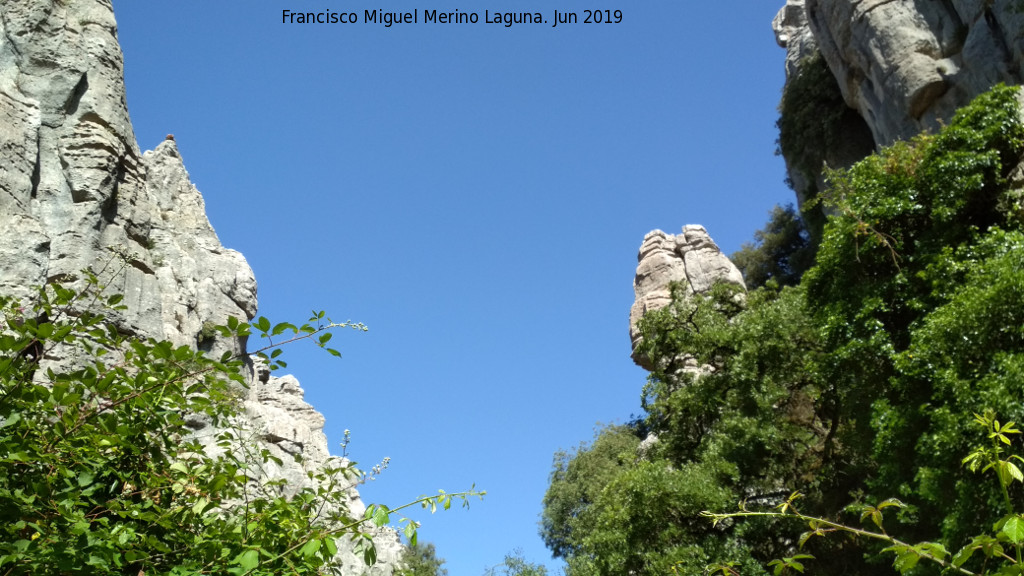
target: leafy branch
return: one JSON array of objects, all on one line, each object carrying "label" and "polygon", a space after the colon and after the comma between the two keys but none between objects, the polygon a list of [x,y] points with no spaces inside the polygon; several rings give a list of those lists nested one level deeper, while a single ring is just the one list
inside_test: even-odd
[{"label": "leafy branch", "polygon": [[[238,385],[247,386],[246,355],[228,351],[216,360],[193,348],[128,334],[94,309],[123,310],[119,295],[106,296],[98,275],[86,272],[81,292],[54,282],[42,288],[32,304],[0,296],[0,451],[0,507],[10,521],[0,526],[0,574],[69,574],[84,571],[96,574],[223,574],[263,576],[278,574],[320,574],[337,563],[338,539],[348,535],[368,564],[377,560],[372,535],[362,527],[387,524],[396,513],[413,539],[418,526],[399,512],[417,504],[436,510],[484,492],[473,491],[424,496],[397,509],[375,504],[359,520],[349,517],[348,496],[352,483],[366,476],[345,459],[335,459],[308,473],[308,481],[297,487],[270,477],[269,470],[284,464],[270,449],[253,445],[250,431],[241,424]],[[255,352],[274,368],[286,365],[279,358],[283,345],[311,338],[335,357],[341,354],[328,346],[333,328],[367,329],[362,323],[335,322],[315,311],[307,324],[272,324],[263,316],[250,324],[230,317],[226,326],[213,327],[218,334],[241,339],[256,333],[270,342]],[[193,416],[215,427],[211,436],[194,433]]]},{"label": "leafy branch", "polygon": [[[792,519],[807,523],[809,530],[799,536],[798,544],[801,549],[811,537],[822,537],[835,532],[847,533],[857,537],[881,541],[890,545],[881,551],[895,553],[894,567],[902,574],[906,574],[923,559],[968,576],[983,576],[990,573],[987,569],[990,560],[1002,561],[998,574],[1021,574],[1024,570],[1021,551],[1024,546],[1024,514],[1016,513],[1009,494],[1009,487],[1014,481],[1024,483],[1024,474],[1015,462],[1024,462],[1019,455],[1005,455],[1005,446],[1011,445],[1010,435],[1022,434],[1014,422],[1001,423],[990,410],[981,415],[974,413],[974,422],[986,431],[990,444],[978,447],[962,460],[963,465],[973,472],[995,471],[1007,509],[1007,514],[993,525],[994,535],[982,534],[974,537],[953,556],[941,543],[933,542],[908,543],[892,536],[885,531],[883,511],[888,508],[900,509],[906,506],[898,499],[890,498],[874,506],[851,506],[860,510],[862,522],[870,520],[878,530],[859,528],[817,516],[802,514],[796,507],[796,501],[803,496],[797,491],[772,510],[749,511],[741,504],[741,511],[726,513],[702,512],[702,516],[710,518],[715,526],[726,520],[756,517]],[[803,554],[770,562],[776,576],[788,569],[804,572],[799,560],[814,558],[810,555]],[[986,557],[980,573],[963,567],[977,551]],[[714,573],[731,574],[731,564],[720,564],[709,567]],[[1006,552],[1006,545],[1013,546],[1013,556]]]}]

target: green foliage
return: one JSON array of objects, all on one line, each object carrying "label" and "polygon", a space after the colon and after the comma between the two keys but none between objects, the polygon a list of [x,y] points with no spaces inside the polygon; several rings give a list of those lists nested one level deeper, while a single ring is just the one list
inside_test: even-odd
[{"label": "green foliage", "polygon": [[813,247],[808,234],[799,215],[791,204],[784,207],[775,206],[765,227],[754,234],[754,243],[745,243],[738,252],[729,257],[742,273],[748,289],[758,288],[773,280],[780,286],[796,285],[804,273],[813,263]]},{"label": "green foliage", "polygon": [[[1024,517],[1006,514],[1023,492],[1013,463],[993,448],[973,452],[985,439],[969,416],[996,411],[1009,421],[1024,422],[1024,239],[1021,193],[1009,176],[1024,152],[1016,89],[999,86],[958,113],[942,132],[894,145],[842,172],[829,172],[831,211],[814,264],[795,286],[781,288],[773,281],[745,295],[722,285],[703,295],[687,296],[685,286],[676,287],[672,305],[644,316],[642,354],[657,366],[643,392],[646,426],[657,438],[643,453],[616,459],[592,457],[588,448],[557,464],[546,504],[544,533],[552,550],[566,557],[571,574],[730,574],[801,573],[838,574],[935,573],[936,564],[979,573],[1020,574],[1014,550],[1024,535]],[[748,513],[701,525],[697,510],[733,509],[738,501],[744,510],[783,505],[782,512]],[[810,537],[843,530],[852,512],[885,538]],[[600,482],[569,481],[564,472],[588,458]],[[748,269],[772,261],[771,241],[739,258]],[[989,466],[1001,482],[983,483],[959,460],[971,453],[979,471]],[[783,516],[794,514],[816,523],[803,538]],[[956,568],[950,550],[969,550],[975,555]],[[988,431],[999,445],[1010,430]],[[785,495],[800,492],[799,510]]]},{"label": "green foliage", "polygon": [[[900,574],[914,573],[921,560],[936,564],[949,571],[974,576],[993,574],[1008,576],[1024,573],[1022,550],[1024,546],[1024,515],[1016,512],[1008,491],[1014,482],[1024,483],[1024,475],[1014,461],[1024,462],[1024,458],[1014,454],[1004,459],[1005,447],[1011,444],[1011,435],[1020,434],[1014,422],[1000,423],[990,411],[982,415],[974,414],[974,423],[986,431],[989,443],[975,448],[961,463],[972,472],[993,471],[1006,504],[1006,514],[993,524],[990,533],[973,536],[956,554],[951,554],[943,543],[926,541],[911,545],[888,534],[884,527],[884,511],[889,508],[898,510],[905,507],[904,503],[894,498],[887,499],[876,506],[858,505],[849,509],[859,511],[862,524],[869,519],[875,527],[865,529],[802,513],[797,510],[795,503],[802,496],[796,492],[772,511],[743,511],[732,513],[703,513],[716,524],[730,520],[768,517],[796,519],[807,524],[808,530],[798,538],[801,549],[811,539],[837,533],[848,534],[861,539],[872,539],[889,544],[880,553],[894,555],[892,566]],[[791,570],[804,573],[803,561],[814,560],[814,555],[798,554],[770,562],[776,576]],[[970,560],[979,552],[975,561]]]},{"label": "green foliage", "polygon": [[[658,437],[641,456],[630,430],[606,429],[589,449],[581,448],[566,462],[564,454],[557,461],[545,503],[543,534],[552,550],[566,558],[570,575],[665,574],[673,569],[682,574],[701,574],[708,563],[736,561],[744,574],[764,574],[760,559],[767,562],[780,542],[750,545],[743,533],[751,527],[715,528],[700,517],[700,512],[747,498],[756,501],[775,499],[780,486],[822,470],[828,439],[827,405],[815,406],[818,384],[803,369],[814,360],[817,340],[799,289],[760,289],[745,296],[724,284],[705,296],[675,298],[672,306],[647,315],[642,323],[644,353],[667,360],[653,376],[645,392],[646,426]],[[704,371],[686,370],[695,366],[708,366]],[[686,350],[689,357],[679,358],[679,350]]]},{"label": "green foliage", "polygon": [[403,567],[395,572],[399,576],[447,576],[448,570],[442,567],[446,560],[437,557],[434,543],[417,543],[406,548],[403,558]]},{"label": "green foliage", "polygon": [[[858,115],[845,104],[839,85],[819,51],[799,62],[798,73],[787,82],[779,107],[780,116],[776,124],[779,131],[778,146],[782,155],[812,184],[816,181],[825,161],[827,151],[835,149],[844,136],[849,137],[842,129]],[[810,189],[807,197],[813,197],[816,191]]]},{"label": "green foliage", "polygon": [[932,539],[937,527],[949,542],[959,541],[991,521],[978,510],[991,510],[999,496],[964,477],[955,459],[972,445],[972,434],[963,424],[963,415],[995,408],[1016,420],[1024,416],[1016,400],[1022,391],[1014,372],[1018,366],[1021,342],[1014,327],[1022,312],[1019,297],[1020,273],[1014,261],[1020,239],[1019,222],[1004,209],[1010,192],[1006,177],[1024,147],[1024,129],[1019,122],[1015,89],[999,87],[960,112],[940,134],[897,145],[832,178],[837,216],[831,219],[818,254],[818,265],[805,275],[808,298],[830,354],[821,367],[842,406],[846,439],[878,463],[865,488],[878,497],[893,495],[915,501],[915,539]]},{"label": "green foliage", "polygon": [[541,524],[541,532],[546,544],[556,557],[568,557],[577,552],[579,544],[573,540],[572,533],[592,521],[587,516],[588,509],[618,472],[628,466],[634,458],[640,441],[633,429],[625,426],[607,426],[596,434],[593,442],[589,447],[583,444],[572,453],[561,451],[555,454],[550,486],[545,495]]},{"label": "green foliage", "polygon": [[523,557],[522,551],[518,549],[507,555],[502,563],[496,566],[490,568],[485,571],[485,576],[547,576],[547,568],[540,564],[535,564],[528,561]]},{"label": "green foliage", "polygon": [[[245,360],[228,354],[216,359],[188,347],[125,335],[96,311],[121,308],[121,296],[105,296],[97,276],[87,273],[83,293],[53,283],[40,291],[36,302],[22,303],[0,297],[0,519],[0,574],[247,574],[320,574],[332,564],[341,539],[354,540],[369,564],[375,557],[370,531],[390,519],[387,508],[371,506],[365,518],[348,517],[347,488],[363,477],[347,460],[336,459],[311,477],[316,487],[298,489],[267,477],[264,468],[282,463],[267,450],[254,450],[244,431],[234,425],[240,395],[247,384]],[[323,316],[315,313],[311,324],[270,328],[263,319],[252,325],[232,319],[217,329],[221,336],[242,341],[251,333],[294,334],[292,340],[310,338],[324,346],[328,329],[349,324],[319,323]],[[212,448],[200,444],[187,425],[191,418],[201,418],[217,427]],[[449,507],[451,500],[469,494],[443,494],[421,498],[412,504]],[[268,344],[259,353],[276,358],[279,344]]]}]

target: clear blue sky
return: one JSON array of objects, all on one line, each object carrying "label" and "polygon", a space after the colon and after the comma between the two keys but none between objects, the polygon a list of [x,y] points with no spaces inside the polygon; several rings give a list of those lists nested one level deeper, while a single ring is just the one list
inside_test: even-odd
[{"label": "clear blue sky", "polygon": [[[368,334],[339,333],[342,361],[300,346],[285,354],[309,401],[326,416],[331,449],[337,452],[344,428],[352,430],[351,454],[366,468],[389,455],[391,469],[361,490],[364,500],[398,505],[424,493],[480,487],[489,495],[470,509],[422,516],[421,539],[434,542],[452,576],[477,576],[515,548],[558,571],[538,536],[537,522],[554,452],[591,439],[596,423],[622,421],[637,412],[646,374],[629,359],[628,318],[637,250],[646,231],[657,228],[676,233],[684,224],[701,223],[728,254],[750,239],[775,203],[791,202],[781,159],[774,155],[776,109],[783,80],[783,50],[775,45],[770,23],[782,0],[714,2],[529,3],[518,0],[472,3],[347,0],[177,0],[173,2],[114,1],[125,59],[129,110],[143,151],[173,133],[222,243],[245,254],[259,282],[260,313],[276,321],[304,321],[313,308],[370,325]],[[419,10],[420,24],[282,25],[281,10],[376,10]],[[483,11],[579,11],[589,8],[622,9],[620,24],[488,26]],[[422,23],[423,9],[479,11],[481,23],[439,25]]]}]

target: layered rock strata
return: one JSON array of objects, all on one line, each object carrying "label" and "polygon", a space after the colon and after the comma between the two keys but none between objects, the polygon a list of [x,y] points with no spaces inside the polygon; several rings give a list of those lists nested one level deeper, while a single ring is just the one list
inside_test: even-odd
[{"label": "layered rock strata", "polygon": [[[124,294],[127,309],[111,318],[123,332],[207,349],[214,354],[244,352],[245,341],[203,338],[203,325],[225,323],[229,316],[251,320],[257,309],[255,278],[241,253],[223,247],[206,216],[202,194],[191,184],[175,142],[170,138],[143,155],[137,145],[127,109],[122,59],[110,0],[4,0],[0,5],[0,294],[30,298],[35,287],[57,279],[70,283],[85,268],[105,271],[102,278],[111,292]],[[286,464],[270,472],[298,489],[309,481],[306,472],[323,466],[329,457],[322,416],[302,400],[302,390],[293,377],[277,378],[254,368],[245,400],[243,425],[260,447],[267,447]],[[383,531],[377,541],[379,562],[370,573],[390,575],[402,550],[393,532]],[[347,574],[363,573],[362,560],[348,551],[341,551]],[[349,489],[350,512],[362,513],[362,505],[354,488]],[[295,463],[294,454],[302,455],[302,464]]]}]

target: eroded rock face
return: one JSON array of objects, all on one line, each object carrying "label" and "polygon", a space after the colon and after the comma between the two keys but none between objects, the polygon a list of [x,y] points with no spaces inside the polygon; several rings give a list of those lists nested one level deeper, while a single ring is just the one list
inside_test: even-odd
[{"label": "eroded rock face", "polygon": [[899,139],[907,139],[950,118],[955,110],[998,83],[1019,84],[1024,76],[1024,8],[1016,0],[788,0],[773,23],[777,39],[787,50],[787,73],[792,73],[799,60],[819,48],[838,82],[847,104],[858,111],[871,129],[876,145],[887,145]]},{"label": "eroded rock face", "polygon": [[[29,298],[36,287],[56,279],[72,284],[86,267],[97,271],[112,293],[122,293],[128,309],[111,318],[124,332],[200,347],[214,354],[244,352],[245,341],[202,338],[204,324],[224,324],[230,315],[247,321],[256,313],[256,281],[242,254],[223,247],[208,220],[201,194],[191,183],[175,143],[169,139],[143,155],[138,148],[128,114],[123,77],[123,61],[110,0],[3,0],[0,4],[0,294]],[[323,466],[329,456],[322,416],[302,400],[302,390],[293,377],[277,378],[255,368],[244,406],[244,426],[261,445],[282,458],[285,464],[271,473],[289,480],[296,491],[308,481],[306,472]],[[379,563],[369,573],[390,575],[402,551],[395,532],[384,530],[377,541]],[[349,551],[340,552],[348,575],[366,572],[362,560]],[[362,513],[363,507],[354,488],[349,489],[351,513]],[[303,464],[295,464],[292,454],[302,454]]]},{"label": "eroded rock face", "polygon": [[787,79],[797,74],[800,62],[814,53],[817,49],[817,43],[807,23],[805,8],[805,0],[787,0],[785,5],[777,14],[772,23],[772,27],[778,45],[786,50],[785,70]]},{"label": "eroded rock face", "polygon": [[699,225],[686,225],[680,235],[671,235],[657,229],[645,235],[638,256],[638,265],[634,281],[635,301],[630,311],[630,335],[634,362],[649,371],[655,368],[648,359],[637,353],[637,346],[642,339],[637,324],[644,314],[667,306],[671,301],[671,283],[685,283],[688,294],[707,292],[715,283],[725,282],[744,287],[742,275],[736,267],[721,251],[711,238],[704,227]]}]

